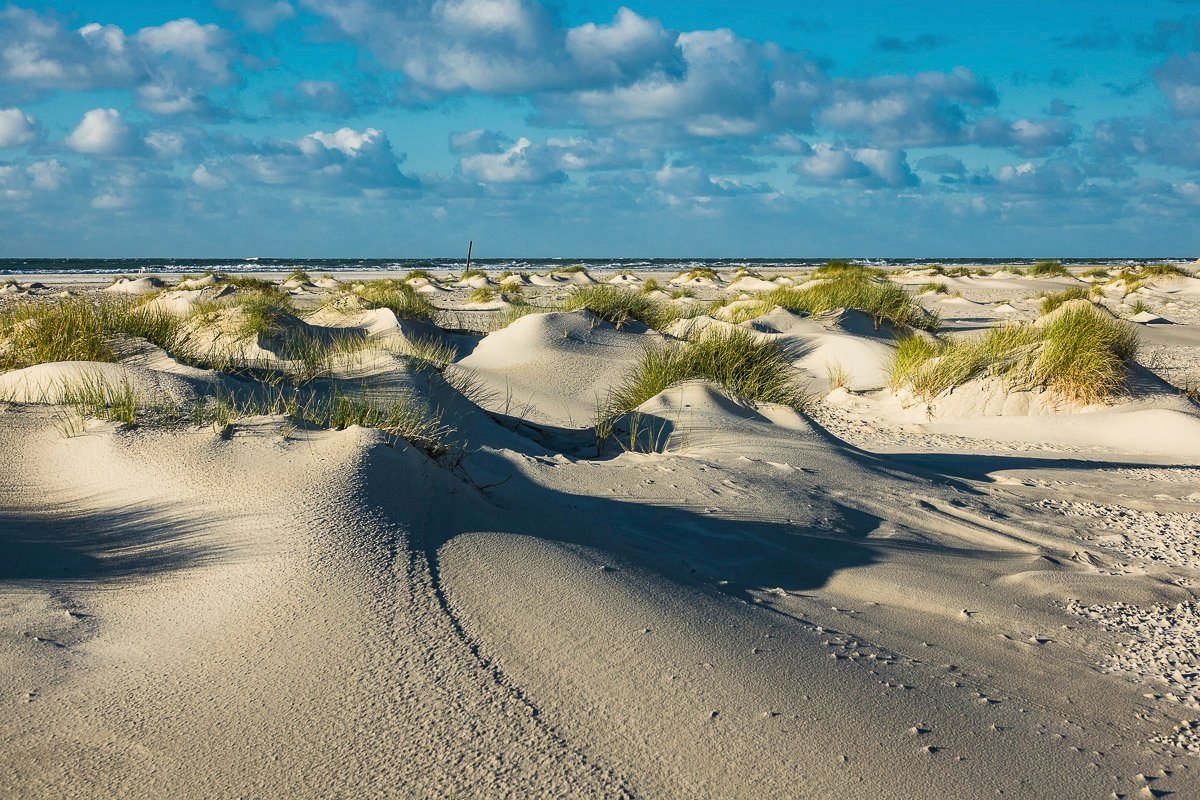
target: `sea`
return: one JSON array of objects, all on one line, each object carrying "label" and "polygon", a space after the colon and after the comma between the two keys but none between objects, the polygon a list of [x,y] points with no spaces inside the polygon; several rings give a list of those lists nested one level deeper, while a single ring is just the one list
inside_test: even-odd
[{"label": "sea", "polygon": [[[18,275],[24,273],[107,274],[170,273],[185,274],[209,271],[234,273],[286,272],[298,269],[315,274],[345,272],[392,272],[419,269],[460,271],[466,267],[466,258],[253,258],[229,259],[151,258],[107,259],[91,258],[0,258],[0,275]],[[818,266],[829,262],[829,257],[788,258],[536,258],[472,259],[471,267],[491,271],[515,271],[542,272],[578,265],[594,272],[625,270],[665,271],[704,268],[718,269],[797,268]],[[918,258],[851,258],[846,260],[869,266],[902,268],[908,266],[935,263],[947,266],[964,265],[1029,265],[1044,258],[959,258],[930,256]],[[1048,257],[1065,263],[1101,266],[1192,262],[1194,257],[1166,258],[1072,258]]]}]

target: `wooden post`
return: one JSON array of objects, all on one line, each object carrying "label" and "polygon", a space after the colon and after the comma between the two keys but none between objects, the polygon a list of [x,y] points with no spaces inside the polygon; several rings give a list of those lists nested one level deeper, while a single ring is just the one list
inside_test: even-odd
[{"label": "wooden post", "polygon": [[470,240],[469,243],[468,250],[466,267],[466,271],[469,271],[471,267],[471,263],[473,246],[473,240]]}]

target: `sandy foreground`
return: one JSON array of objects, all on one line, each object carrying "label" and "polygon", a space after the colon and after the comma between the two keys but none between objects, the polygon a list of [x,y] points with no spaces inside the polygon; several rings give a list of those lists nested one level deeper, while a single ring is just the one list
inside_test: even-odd
[{"label": "sandy foreground", "polygon": [[[229,425],[129,426],[87,419],[64,431],[60,406],[18,398],[31,378],[0,377],[0,574],[0,795],[7,797],[244,797],[1067,798],[1200,796],[1200,407],[1181,390],[1200,385],[1200,279],[1171,278],[1110,299],[1114,312],[1130,317],[1139,298],[1151,309],[1129,395],[1101,406],[1053,409],[1027,397],[1001,414],[987,396],[963,392],[936,405],[917,403],[886,386],[892,339],[849,314],[768,316],[742,326],[804,344],[796,367],[815,401],[809,412],[740,402],[699,380],[672,387],[639,409],[672,433],[649,452],[592,449],[593,406],[661,335],[636,324],[614,326],[583,311],[533,314],[483,336],[504,304],[468,301],[469,285],[429,292],[457,355],[446,374],[470,377],[471,393],[387,362],[354,379],[424,393],[468,446],[452,464],[372,429],[315,430],[274,415],[239,419]],[[1036,296],[1078,280],[1001,276],[942,278],[952,292],[919,296],[960,334],[1038,315]],[[184,391],[214,377],[160,353],[141,353],[127,367],[160,392]],[[21,276],[41,293],[105,291],[77,278]],[[698,301],[763,290],[723,280],[691,284]],[[356,323],[380,339],[407,335],[404,324],[365,316]],[[567,281],[524,289],[534,302],[568,296]],[[297,305],[315,304],[324,289],[297,287]],[[915,292],[929,275],[892,276]]]}]

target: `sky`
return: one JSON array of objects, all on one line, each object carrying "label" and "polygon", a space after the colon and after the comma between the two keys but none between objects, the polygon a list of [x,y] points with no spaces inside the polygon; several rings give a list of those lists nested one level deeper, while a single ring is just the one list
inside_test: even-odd
[{"label": "sky", "polygon": [[479,257],[1197,257],[1200,250],[1200,2],[1033,2],[752,2],[608,0],[101,0],[3,5],[0,0],[0,257],[424,257],[460,255],[471,238]]}]

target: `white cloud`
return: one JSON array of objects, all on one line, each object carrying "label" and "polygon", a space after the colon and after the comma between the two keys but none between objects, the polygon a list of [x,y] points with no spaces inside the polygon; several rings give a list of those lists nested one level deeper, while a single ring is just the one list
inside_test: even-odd
[{"label": "white cloud", "polygon": [[368,128],[361,132],[347,127],[343,127],[335,132],[329,133],[318,131],[309,134],[300,140],[299,146],[305,153],[315,153],[320,148],[336,150],[354,158],[364,148],[380,140],[383,135],[378,129]]},{"label": "white cloud", "polygon": [[645,18],[622,6],[617,12],[611,24],[605,25],[586,23],[567,31],[565,49],[584,74],[610,80],[622,81],[632,78],[658,64],[677,64],[681,55],[676,46],[677,34],[667,31],[658,20]]},{"label": "white cloud", "polygon": [[117,88],[136,89],[140,106],[157,114],[206,113],[213,111],[205,93],[213,89],[233,85],[239,79],[232,67],[241,53],[230,33],[213,24],[202,25],[187,17],[143,29],[130,36],[117,26],[92,22],[72,31],[62,18],[50,12],[43,14],[13,7],[0,10],[0,81],[29,96],[52,90],[87,90]]},{"label": "white cloud", "polygon": [[14,107],[15,108],[0,109],[0,149],[16,147],[32,142],[37,136],[38,125],[35,119]]},{"label": "white cloud", "polygon": [[66,143],[70,148],[78,152],[93,155],[127,155],[133,148],[133,133],[119,112],[114,108],[97,108],[86,112],[80,122],[67,138]]},{"label": "white cloud", "polygon": [[663,61],[678,61],[674,34],[664,30],[660,23],[621,8],[608,26],[589,23],[570,30],[559,25],[551,12],[539,0],[442,0],[438,2],[394,2],[390,0],[303,0],[305,7],[329,19],[345,37],[369,50],[382,64],[405,74],[413,95],[426,98],[461,92],[481,92],[503,94],[574,89],[614,80],[629,80]]},{"label": "white cloud", "polygon": [[869,188],[889,187],[900,188],[915,186],[920,182],[907,164],[906,155],[903,151],[874,148],[848,148],[825,142],[812,144],[812,154],[802,159],[791,169],[803,179],[819,183],[833,184],[847,182]]},{"label": "white cloud", "polygon": [[56,191],[62,187],[68,176],[67,169],[55,159],[31,163],[26,169],[31,181],[31,185],[35,188],[46,191]]},{"label": "white cloud", "polygon": [[1173,56],[1157,69],[1154,74],[1155,82],[1177,116],[1186,118],[1200,117],[1200,52],[1192,52],[1182,55]]},{"label": "white cloud", "polygon": [[405,157],[395,154],[386,135],[378,129],[368,128],[361,131],[346,127],[333,132],[315,131],[294,142],[268,142],[244,145],[246,152],[226,157],[206,160],[192,175],[193,183],[214,189],[220,181],[231,183],[254,183],[272,186],[300,186],[328,195],[352,194],[375,196],[386,192],[416,190],[420,185],[417,179],[402,172],[399,165]]},{"label": "white cloud", "polygon": [[198,186],[205,189],[218,189],[223,188],[229,184],[227,180],[208,171],[204,164],[196,167],[191,176],[191,180]]},{"label": "white cloud", "polygon": [[217,0],[216,5],[233,11],[239,15],[250,29],[259,32],[269,32],[280,23],[294,18],[296,14],[294,7],[285,0]]},{"label": "white cloud", "polygon": [[464,177],[485,183],[504,184],[530,184],[563,181],[565,177],[552,158],[546,158],[542,149],[533,145],[529,139],[521,137],[512,146],[500,153],[482,153],[460,159],[460,169]]}]

